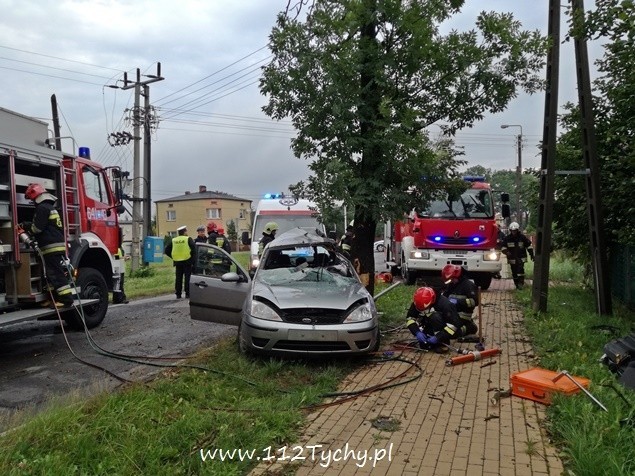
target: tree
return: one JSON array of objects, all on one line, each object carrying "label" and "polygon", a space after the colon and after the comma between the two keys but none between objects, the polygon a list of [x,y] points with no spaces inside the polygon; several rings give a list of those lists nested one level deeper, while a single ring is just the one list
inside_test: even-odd
[{"label": "tree", "polygon": [[[634,107],[635,85],[631,76],[635,68],[635,6],[631,0],[595,0],[596,10],[588,13],[586,23],[577,18],[572,21],[573,32],[604,40],[604,55],[596,64],[601,75],[594,82],[595,95],[593,99],[596,124],[596,134],[600,171],[605,236],[609,253],[617,245],[635,245],[635,235],[633,191],[635,187],[635,111]],[[583,263],[587,264],[591,262],[587,216],[587,202],[584,178],[579,175],[556,176],[555,183],[554,224],[554,246],[568,250]],[[582,170],[584,164],[583,160],[579,110],[577,105],[567,104],[560,123],[565,132],[558,139],[556,168],[562,170]]]},{"label": "tree", "polygon": [[312,160],[310,167],[313,175],[299,185],[308,189],[322,209],[339,199],[354,209],[355,238],[351,254],[362,279],[372,293],[374,266],[372,245],[377,222],[400,215],[414,205],[430,199],[437,189],[458,178],[456,150],[439,153],[432,148],[425,127],[442,120],[448,133],[470,126],[487,112],[501,112],[520,89],[533,93],[541,88],[542,82],[536,74],[543,67],[547,41],[537,32],[524,31],[511,14],[490,12],[479,15],[475,30],[441,34],[438,26],[459,12],[464,0],[314,0],[302,21],[288,12],[280,13],[268,43],[274,58],[262,73],[260,91],[269,98],[263,112],[276,119],[290,117],[297,133],[291,144],[295,156]]}]

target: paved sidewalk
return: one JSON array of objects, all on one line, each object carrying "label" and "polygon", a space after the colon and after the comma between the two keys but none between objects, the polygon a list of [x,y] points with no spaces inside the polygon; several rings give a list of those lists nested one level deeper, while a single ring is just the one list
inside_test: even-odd
[{"label": "paved sidewalk", "polygon": [[[490,290],[482,293],[482,322],[486,348],[498,347],[503,351],[498,356],[456,366],[446,366],[446,360],[458,354],[438,354],[405,351],[402,357],[417,361],[425,373],[422,377],[410,383],[356,398],[340,404],[324,407],[308,416],[308,423],[296,448],[289,446],[285,455],[290,461],[295,455],[299,461],[278,462],[258,465],[252,472],[252,476],[281,474],[312,475],[460,475],[515,476],[560,475],[564,469],[541,424],[545,406],[516,397],[499,397],[499,392],[509,389],[510,374],[535,366],[531,345],[523,331],[521,313],[514,301],[512,280],[493,280]],[[396,362],[367,365],[347,377],[340,387],[341,392],[354,391],[387,381],[409,368],[408,363]],[[412,339],[406,330],[393,336],[393,340]],[[456,344],[472,350],[474,344]],[[389,338],[384,340],[382,347],[387,350]],[[407,375],[415,375],[411,369]]]}]

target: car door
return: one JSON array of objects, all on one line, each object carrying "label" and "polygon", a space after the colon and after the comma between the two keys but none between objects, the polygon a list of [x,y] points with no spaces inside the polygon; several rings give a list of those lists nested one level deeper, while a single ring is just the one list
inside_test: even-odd
[{"label": "car door", "polygon": [[248,273],[227,253],[217,246],[201,243],[197,243],[190,282],[190,315],[192,319],[239,326],[243,304],[251,287],[251,280]]}]

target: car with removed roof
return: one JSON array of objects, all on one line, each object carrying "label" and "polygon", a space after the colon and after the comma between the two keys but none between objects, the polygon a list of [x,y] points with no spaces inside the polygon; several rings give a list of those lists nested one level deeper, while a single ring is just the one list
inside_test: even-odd
[{"label": "car with removed roof", "polygon": [[190,282],[190,313],[192,319],[228,324],[238,326],[238,342],[241,352],[278,355],[307,356],[342,354],[350,355],[371,353],[378,349],[380,341],[378,315],[373,298],[362,284],[350,261],[339,252],[333,240],[296,227],[279,236],[267,246],[253,278],[231,256],[216,246],[197,243],[195,261]]}]

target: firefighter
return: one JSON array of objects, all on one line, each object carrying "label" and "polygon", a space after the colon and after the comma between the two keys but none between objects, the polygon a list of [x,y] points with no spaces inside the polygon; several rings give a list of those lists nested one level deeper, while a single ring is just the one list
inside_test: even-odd
[{"label": "firefighter", "polygon": [[506,256],[511,268],[514,283],[517,289],[522,289],[525,283],[525,279],[524,264],[527,260],[527,255],[534,261],[534,253],[531,241],[525,235],[520,232],[519,223],[513,222],[508,226],[509,234],[502,240],[501,249],[502,253]]},{"label": "firefighter", "polygon": [[176,298],[179,299],[182,297],[183,286],[185,290],[185,297],[189,299],[189,288],[193,259],[195,252],[195,244],[193,239],[187,235],[187,226],[182,226],[177,228],[178,236],[174,237],[165,250],[165,254],[171,258],[175,267],[175,290]]},{"label": "firefighter", "polygon": [[22,223],[18,226],[32,236],[37,242],[46,270],[46,277],[48,288],[53,294],[54,301],[47,300],[42,303],[43,307],[51,306],[55,308],[60,307],[69,307],[74,303],[72,281],[67,264],[66,245],[63,224],[59,212],[55,207],[56,197],[46,191],[45,187],[38,183],[30,183],[25,192],[25,198],[36,203],[33,221]]},{"label": "firefighter", "polygon": [[346,257],[350,259],[350,255],[352,247],[354,236],[354,227],[350,225],[347,228],[347,229],[340,242],[339,247],[341,251]]},{"label": "firefighter", "polygon": [[472,280],[468,279],[465,269],[461,266],[457,265],[447,264],[442,270],[441,274],[446,287],[442,294],[456,307],[461,324],[460,329],[462,336],[470,334],[476,334],[478,328],[473,319],[473,312],[478,304],[478,288]]},{"label": "firefighter", "polygon": [[259,244],[258,257],[261,257],[265,247],[269,243],[275,239],[275,235],[279,227],[276,222],[268,222],[265,227],[262,233],[262,237]]},{"label": "firefighter", "polygon": [[211,244],[216,245],[216,241],[218,236],[217,226],[215,223],[211,222],[207,224],[208,239],[208,243]]},{"label": "firefighter", "polygon": [[[128,304],[129,302],[126,295],[124,290],[125,270],[125,265],[123,266],[124,272],[120,273],[120,282],[119,291],[113,292],[113,304]],[[115,255],[115,259],[120,260],[126,260],[125,252],[120,245]]]},{"label": "firefighter", "polygon": [[431,287],[419,287],[413,295],[413,301],[407,313],[407,320],[406,325],[410,331],[417,339],[422,349],[431,349],[438,353],[446,353],[447,349],[444,344],[449,344],[450,340],[460,336],[460,321],[456,309],[446,297],[435,292]]},{"label": "firefighter", "polygon": [[194,240],[195,243],[206,243],[208,242],[208,238],[206,234],[206,227],[203,225],[201,225],[197,227],[197,236]]},{"label": "firefighter", "polygon": [[[231,262],[225,257],[220,253],[214,253],[213,257],[211,261],[213,268],[222,274],[230,271],[231,267]],[[216,228],[214,235],[216,236],[216,240],[213,244],[222,249],[228,253],[231,253],[231,246],[228,240],[224,234],[224,228]]]}]

